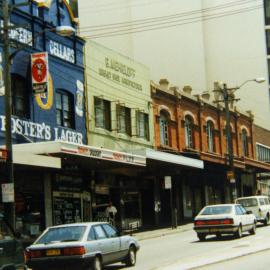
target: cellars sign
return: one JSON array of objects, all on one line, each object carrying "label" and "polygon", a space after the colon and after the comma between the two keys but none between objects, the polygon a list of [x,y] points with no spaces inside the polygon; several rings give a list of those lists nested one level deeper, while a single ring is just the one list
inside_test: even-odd
[{"label": "cellars sign", "polygon": [[[19,119],[19,118],[12,117],[12,134],[20,135],[25,138],[29,140],[33,139],[37,139],[42,141],[61,140],[67,142],[75,143],[79,144],[83,144],[83,137],[82,133],[77,132],[73,130],[60,127],[52,127],[44,123],[36,123],[31,121]],[[0,115],[0,131],[5,133],[5,116]]]}]

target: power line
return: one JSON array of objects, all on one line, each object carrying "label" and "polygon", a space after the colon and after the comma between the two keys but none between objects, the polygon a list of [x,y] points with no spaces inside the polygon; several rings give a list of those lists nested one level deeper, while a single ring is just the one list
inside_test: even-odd
[{"label": "power line", "polygon": [[[120,36],[124,35],[137,33],[162,29],[175,27],[194,23],[211,20],[214,19],[235,15],[252,11],[259,9],[263,7],[262,5],[258,5],[250,8],[241,9],[228,12],[226,12],[208,16],[201,16],[190,19],[191,21],[179,23],[177,24],[169,24],[165,25],[161,24],[155,24],[158,25],[162,25],[158,27],[146,28],[150,26],[145,26],[130,28],[125,30],[121,30],[106,32],[90,36],[84,36],[85,38],[89,38],[94,39],[107,37]],[[183,20],[178,20],[181,21],[185,21],[188,19],[181,19]]]},{"label": "power line", "polygon": [[203,9],[199,9],[191,11],[172,14],[170,15],[155,17],[149,18],[130,21],[126,21],[115,23],[106,24],[89,26],[85,26],[80,28],[81,29],[90,29],[88,30],[101,29],[106,28],[106,29],[115,27],[119,26],[133,25],[137,25],[143,23],[151,23],[151,22],[167,20],[176,18],[180,17],[184,17],[198,13],[200,14],[205,13],[216,10],[228,8],[241,5],[247,5],[245,4],[261,1],[259,0],[237,0],[239,1],[234,1],[226,4],[218,5]]}]

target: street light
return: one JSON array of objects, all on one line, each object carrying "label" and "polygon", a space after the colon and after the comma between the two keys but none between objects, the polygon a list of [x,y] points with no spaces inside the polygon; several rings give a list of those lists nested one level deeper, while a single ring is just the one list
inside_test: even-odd
[{"label": "street light", "polygon": [[[11,61],[17,53],[25,48],[38,36],[39,36],[45,32],[55,32],[60,35],[65,36],[69,36],[75,33],[75,29],[70,26],[59,26],[55,28],[49,28],[42,31],[32,38],[30,42],[21,47],[12,53],[10,53],[10,47],[9,32],[10,28],[9,21],[9,15],[10,11],[9,6],[9,0],[3,0],[2,3],[3,25],[2,32],[3,30],[3,50],[4,74],[5,96],[5,135],[7,156],[6,165],[6,171],[7,183],[14,184],[13,156],[12,149],[12,143],[11,120],[11,108],[12,104],[11,85],[11,79],[10,75],[11,65]],[[15,225],[15,214],[14,201],[5,206],[5,212],[9,214],[9,220],[11,224]],[[20,4],[17,5],[20,6]],[[11,27],[14,28],[14,26]]]},{"label": "street light", "polygon": [[240,85],[232,88],[228,88],[226,83],[215,83],[215,89],[213,90],[214,94],[215,103],[224,102],[225,107],[226,121],[226,128],[227,148],[228,154],[227,159],[228,169],[227,176],[230,180],[230,184],[234,184],[231,187],[231,197],[232,203],[237,196],[237,194],[236,181],[234,173],[234,166],[233,162],[234,158],[233,153],[233,147],[231,134],[230,123],[230,113],[229,104],[233,104],[234,101],[239,100],[235,98],[234,92],[239,89],[245,84],[248,82],[253,81],[257,83],[261,83],[265,82],[265,78],[259,77],[261,78],[250,79],[252,80],[247,80]]}]

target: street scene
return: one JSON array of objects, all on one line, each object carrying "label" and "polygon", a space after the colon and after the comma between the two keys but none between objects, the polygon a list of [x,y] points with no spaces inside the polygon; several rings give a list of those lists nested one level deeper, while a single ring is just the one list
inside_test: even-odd
[{"label": "street scene", "polygon": [[150,270],[213,269],[267,269],[267,258],[269,254],[270,202],[270,0],[54,0],[1,0],[0,5],[0,259],[0,270],[108,270],[127,269]]}]

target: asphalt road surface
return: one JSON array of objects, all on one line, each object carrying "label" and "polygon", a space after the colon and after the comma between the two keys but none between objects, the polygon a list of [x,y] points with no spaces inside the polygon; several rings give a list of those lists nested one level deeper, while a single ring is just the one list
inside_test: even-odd
[{"label": "asphalt road surface", "polygon": [[240,257],[232,260],[226,261],[211,265],[197,268],[197,269],[204,270],[222,270],[226,269],[235,270],[242,270],[240,269],[249,270],[265,270],[270,269],[270,250],[266,250],[268,251],[264,251],[249,255]]},{"label": "asphalt road surface", "polygon": [[[188,269],[194,266],[194,262],[201,262],[201,264],[207,264],[214,258],[218,258],[218,260],[224,256],[230,257],[232,255],[241,252],[249,252],[253,247],[260,248],[260,246],[266,243],[270,245],[270,226],[265,227],[261,226],[257,229],[256,235],[250,235],[246,232],[241,239],[235,239],[231,236],[225,236],[218,240],[215,236],[209,238],[204,242],[199,242],[195,233],[193,230],[146,240],[140,241],[141,248],[137,257],[137,263],[135,267],[126,268],[125,265],[117,264],[104,268],[107,270],[131,269],[136,270],[151,270],[170,269],[175,270]],[[237,268],[240,269],[247,269],[245,268]],[[258,268],[251,268],[254,270]]]}]

